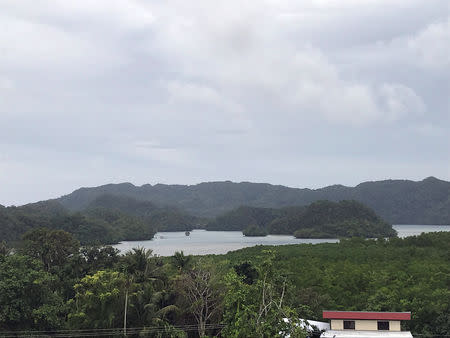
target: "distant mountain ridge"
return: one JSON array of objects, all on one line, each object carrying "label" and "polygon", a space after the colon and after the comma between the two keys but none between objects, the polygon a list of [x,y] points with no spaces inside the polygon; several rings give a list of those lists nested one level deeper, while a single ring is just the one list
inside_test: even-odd
[{"label": "distant mountain ridge", "polygon": [[229,181],[219,182],[207,182],[194,185],[167,185],[163,184],[135,186],[131,183],[109,184],[97,187],[87,188],[81,188],[56,200],[71,211],[83,210],[98,197],[106,194],[133,198],[142,201],[147,201],[159,207],[166,206],[175,207],[192,215],[200,217],[214,217],[243,205],[264,208],[279,208],[291,206],[303,206],[319,200],[328,200],[337,202],[343,200],[356,200],[373,209],[380,217],[393,224],[450,224],[450,183],[433,177],[429,177],[421,181],[399,180],[390,180],[365,182],[353,187],[334,185],[318,189],[302,189],[264,183],[252,183],[248,182],[234,183]]}]

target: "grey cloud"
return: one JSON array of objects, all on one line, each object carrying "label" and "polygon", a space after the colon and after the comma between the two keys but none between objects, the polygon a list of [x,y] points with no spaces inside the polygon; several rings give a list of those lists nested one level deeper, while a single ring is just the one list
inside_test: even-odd
[{"label": "grey cloud", "polygon": [[449,128],[450,116],[448,96],[450,69],[448,0],[352,0],[266,1],[254,2],[201,0],[192,3],[179,0],[154,2],[139,0],[101,1],[24,1],[4,0],[0,7],[0,74],[0,204],[18,204],[57,196],[82,186],[124,181],[136,183],[195,183],[207,180],[245,180],[314,187],[337,183],[351,185],[367,179],[400,178],[420,179],[431,175],[450,180]]}]

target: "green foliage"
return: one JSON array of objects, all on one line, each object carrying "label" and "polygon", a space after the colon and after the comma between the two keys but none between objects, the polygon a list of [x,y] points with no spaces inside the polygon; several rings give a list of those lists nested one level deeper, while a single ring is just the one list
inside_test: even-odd
[{"label": "green foliage", "polygon": [[21,235],[28,231],[42,227],[67,231],[72,234],[83,244],[93,243],[97,242],[104,243],[116,243],[123,240],[151,239],[156,231],[155,225],[136,217],[125,214],[118,211],[106,209],[92,209],[84,213],[70,213],[61,206],[56,207],[55,202],[51,203],[54,208],[44,207],[47,202],[41,202],[38,207],[32,206],[0,208],[0,239],[11,242],[18,241]]},{"label": "green foliage", "polygon": [[313,203],[306,207],[294,207],[279,209],[274,209],[243,207],[233,210],[218,217],[207,225],[207,230],[243,230],[244,236],[263,236],[269,234],[293,234],[299,238],[318,238],[357,237],[389,237],[397,235],[391,226],[382,220],[370,209],[356,201],[343,201],[339,202],[319,201]]},{"label": "green foliage", "polygon": [[123,271],[126,278],[124,289],[125,294],[129,296],[127,306],[128,309],[127,324],[132,327],[143,327],[149,325],[156,327],[168,334],[173,334],[176,338],[180,333],[172,327],[167,319],[174,316],[179,310],[175,305],[169,287],[169,282],[167,274],[163,270],[163,265],[162,261],[159,257],[153,256],[151,250],[147,250],[142,248],[136,248],[124,254],[118,264],[118,268]]},{"label": "green foliage", "polygon": [[256,225],[250,225],[247,227],[242,231],[244,236],[251,236],[255,237],[262,236],[267,236],[268,234],[267,230]]},{"label": "green foliage", "polygon": [[18,241],[23,233],[34,228],[46,226],[51,228],[52,220],[53,219],[65,214],[65,210],[59,203],[52,201],[46,201],[20,207],[0,207],[0,239],[9,242]]},{"label": "green foliage", "polygon": [[177,252],[179,251],[175,252],[174,256],[172,256],[173,264],[179,271],[184,271],[188,268],[189,268],[192,262],[192,257],[191,255],[185,256],[183,252],[184,251]]},{"label": "green foliage", "polygon": [[234,265],[233,268],[237,275],[241,277],[243,282],[250,285],[254,283],[257,280],[258,276],[258,272],[257,270],[250,261],[246,261],[239,264]]},{"label": "green foliage", "polygon": [[294,232],[296,237],[319,237],[370,237],[372,238],[397,236],[395,230],[375,214],[374,211],[358,202],[354,201],[341,201],[336,203],[328,201],[319,201],[313,203],[306,208],[304,213],[298,216],[290,217],[280,220],[281,223],[293,224],[300,232]]},{"label": "green foliage", "polygon": [[217,217],[208,223],[206,229],[211,230],[241,231],[250,225],[262,228],[267,228],[270,223],[275,219],[283,215],[283,210],[264,208],[258,208],[246,206],[242,206],[238,208],[225,213]]},{"label": "green foliage", "polygon": [[18,330],[35,329],[42,330],[57,329],[62,325],[64,316],[65,309],[63,301],[57,294],[53,292],[55,285],[55,278],[43,269],[42,263],[30,257],[14,254],[15,255],[0,256],[0,330]]},{"label": "green foliage", "polygon": [[[412,311],[412,320],[404,324],[415,334],[443,334],[448,328],[447,315],[450,304],[450,291],[448,287],[450,280],[450,252],[449,248],[450,232],[424,234],[403,239],[398,238],[374,240],[367,240],[356,238],[345,240],[335,244],[299,245],[289,245],[270,248],[275,252],[276,272],[287,277],[287,287],[286,305],[294,309],[304,318],[315,320],[322,320],[322,310],[326,309],[368,311]],[[219,259],[227,259],[230,266],[249,261],[258,266],[264,262],[262,254],[266,247],[259,246],[231,252]]]},{"label": "green foliage", "polygon": [[85,245],[80,250],[80,257],[82,260],[83,269],[87,272],[94,272],[100,270],[111,269],[118,263],[119,259],[119,250],[109,246],[89,245]]},{"label": "green foliage", "polygon": [[111,239],[106,243],[118,242],[124,240],[144,240],[153,238],[156,231],[154,225],[142,219],[114,210],[102,208],[95,209],[90,209],[85,212],[86,217],[92,221],[103,222],[104,226],[110,229],[109,235]]},{"label": "green foliage", "polygon": [[202,220],[196,217],[188,215],[175,208],[165,207],[157,207],[152,203],[125,197],[110,195],[101,195],[87,206],[85,210],[74,212],[69,211],[56,201],[46,201],[19,207],[0,207],[0,241],[14,242],[19,240],[21,235],[30,230],[42,227],[64,230],[72,234],[83,244],[92,244],[97,242],[105,244],[115,243],[125,240],[151,240],[157,231],[179,231],[192,230],[194,226],[198,228],[202,226]]},{"label": "green foliage", "polygon": [[109,328],[120,327],[124,308],[123,303],[124,294],[125,276],[118,271],[100,270],[94,274],[85,276],[79,283],[74,286],[75,292],[75,298],[69,302],[71,309],[68,315],[69,326],[73,328]]},{"label": "green foliage", "polygon": [[[206,334],[230,337],[273,337],[288,334],[292,337],[306,337],[298,319],[322,320],[322,309],[373,311],[412,311],[412,321],[403,323],[413,334],[432,335],[446,335],[449,329],[450,291],[450,232],[432,233],[405,238],[377,239],[348,238],[336,243],[290,245],[274,247],[257,246],[236,251],[224,255],[186,256],[181,252],[166,258],[156,257],[148,250],[137,248],[120,256],[112,247],[88,246],[78,249],[78,244],[69,234],[51,229],[40,229],[27,234],[21,250],[6,251],[0,255],[0,331],[12,330],[97,329],[127,327],[144,328],[140,334],[166,337],[187,337],[179,328],[197,329],[199,337]],[[223,324],[223,329],[209,327]],[[188,336],[197,336],[191,331]]]},{"label": "green foliage", "polygon": [[148,216],[154,211],[159,208],[154,204],[152,202],[139,200],[126,196],[121,196],[110,194],[102,194],[89,203],[84,209],[106,209],[118,211],[131,215],[143,217]]},{"label": "green foliage", "polygon": [[152,256],[152,250],[148,250],[144,248],[138,248],[134,248],[130,251],[126,252],[124,256],[121,258],[120,267],[128,276],[132,276],[136,279],[142,281],[148,276],[152,275],[158,268],[161,263],[158,258]]},{"label": "green foliage", "polygon": [[[96,209],[104,210],[104,212],[115,212],[121,214],[127,215],[139,220],[143,223],[147,224],[149,228],[158,231],[181,231],[192,230],[194,226],[198,226],[201,221],[196,217],[187,214],[173,207],[159,207],[151,202],[132,198],[127,196],[107,194],[102,194],[87,205],[85,209],[88,213],[92,213]],[[142,239],[145,238],[138,232],[134,232],[130,229],[128,236],[134,234]]]},{"label": "green foliage", "polygon": [[274,251],[262,251],[263,255],[258,267],[258,273],[260,277],[253,283],[247,283],[243,277],[239,276],[233,271],[229,272],[225,277],[227,290],[224,301],[224,321],[227,325],[223,332],[224,336],[231,337],[277,337],[289,335],[292,337],[306,337],[306,333],[299,325],[299,315],[295,310],[286,305],[285,300],[285,296],[288,288],[287,279],[276,271]]},{"label": "green foliage", "polygon": [[74,239],[72,235],[62,230],[52,230],[45,228],[39,228],[37,229],[31,230],[24,234],[22,245],[20,249],[21,252],[39,260],[42,262],[46,270],[49,271],[53,268],[61,267],[68,262],[69,257],[79,252],[79,242]]}]

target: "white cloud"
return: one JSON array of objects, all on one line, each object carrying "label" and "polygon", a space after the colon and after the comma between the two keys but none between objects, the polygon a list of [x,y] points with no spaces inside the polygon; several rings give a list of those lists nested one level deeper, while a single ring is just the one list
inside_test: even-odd
[{"label": "white cloud", "polygon": [[[393,85],[386,83],[371,84],[355,78],[351,79],[319,48],[307,42],[302,44],[286,39],[283,23],[278,20],[280,12],[284,13],[291,3],[287,2],[280,6],[270,2],[259,5],[246,4],[240,11],[232,11],[234,3],[224,7],[219,5],[219,10],[211,10],[211,5],[202,3],[186,8],[180,4],[177,13],[181,19],[162,24],[156,27],[161,37],[161,48],[171,55],[182,55],[182,57],[171,60],[171,64],[185,79],[195,78],[216,88],[221,88],[220,100],[215,92],[189,84],[176,89],[178,96],[197,95],[196,99],[222,101],[235,102],[251,115],[261,110],[261,102],[268,101],[270,108],[277,111],[277,116],[292,117],[291,111],[295,111],[297,119],[309,119],[312,114],[334,123],[357,125],[367,125],[373,123],[396,121],[418,111],[423,111],[425,105],[420,97],[411,87],[401,83]],[[311,3],[312,9],[317,10],[316,5],[326,8],[327,3]],[[345,8],[355,7],[356,3],[351,1],[341,5]],[[204,15],[205,11],[212,15]]]},{"label": "white cloud", "polygon": [[407,46],[415,55],[424,66],[433,68],[450,69],[450,16],[446,21],[434,23],[431,24],[407,40]]},{"label": "white cloud", "polygon": [[171,81],[167,84],[167,89],[169,93],[170,97],[170,101],[174,102],[183,103],[194,103],[212,105],[221,106],[225,104],[224,100],[218,92],[218,91],[210,87],[189,82]]},{"label": "white cloud", "polygon": [[385,107],[385,113],[388,120],[398,120],[408,115],[421,114],[425,113],[425,105],[421,98],[410,88],[403,85],[395,84],[383,84],[380,89],[380,93],[381,99]]}]

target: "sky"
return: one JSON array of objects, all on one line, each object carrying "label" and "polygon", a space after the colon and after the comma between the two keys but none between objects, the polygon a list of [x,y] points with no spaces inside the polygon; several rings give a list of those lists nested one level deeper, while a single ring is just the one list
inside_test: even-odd
[{"label": "sky", "polygon": [[17,205],[57,197],[83,186],[96,186],[108,183],[130,182],[137,185],[148,183],[185,184],[223,180],[261,182],[298,187],[318,188],[332,184],[356,185],[360,182],[387,179],[421,180],[429,175],[450,181],[450,0],[261,0],[255,1],[223,0],[0,0],[0,205]]}]

